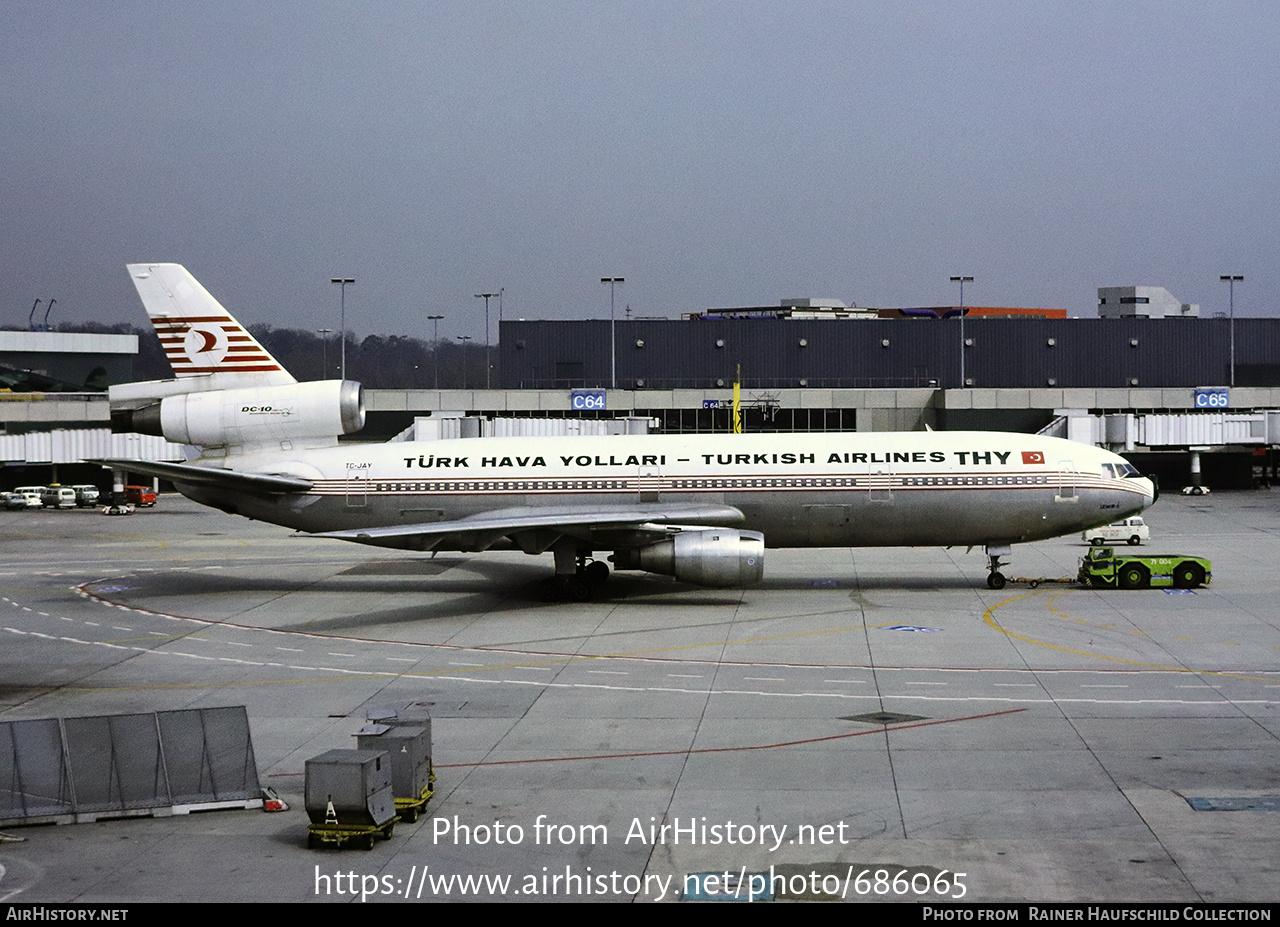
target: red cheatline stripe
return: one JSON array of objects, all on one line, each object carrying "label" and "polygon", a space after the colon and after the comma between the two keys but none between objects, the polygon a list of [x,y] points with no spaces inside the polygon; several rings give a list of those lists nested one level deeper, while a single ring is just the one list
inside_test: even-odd
[{"label": "red cheatline stripe", "polygon": [[[182,335],[196,326],[189,324],[176,324],[172,325],[157,325],[153,326],[159,335],[164,336]],[[231,326],[219,325],[214,327],[233,332],[242,330],[239,326]]]},{"label": "red cheatline stripe", "polygon": [[[251,336],[245,335],[228,335],[226,340],[230,343],[238,343],[243,344],[256,345],[257,343]],[[161,336],[159,340],[161,341],[162,345],[180,345],[185,342],[185,335],[172,335],[168,336]]]},{"label": "red cheatline stripe", "polygon": [[[245,345],[243,346],[228,346],[226,351],[236,353],[235,360],[240,361],[252,359],[271,359],[265,350],[259,345]],[[175,354],[179,356],[186,356],[186,352],[181,345],[165,347],[166,354]],[[245,355],[256,355],[256,357],[250,357]]]},{"label": "red cheatline stripe", "polygon": [[184,367],[182,372],[187,373],[243,372],[275,371],[284,369],[277,365],[248,365],[248,366],[224,364],[219,366],[209,367]]},{"label": "red cheatline stripe", "polygon": [[[226,365],[243,365],[249,363],[268,363],[274,361],[270,356],[263,354],[256,354],[252,355],[228,355],[220,363]],[[185,354],[177,354],[169,358],[172,361],[186,364],[195,363],[207,363],[211,361],[208,352],[191,356]]]},{"label": "red cheatline stripe", "polygon": [[[215,370],[235,370],[264,369],[269,366],[255,359],[251,363],[243,361],[226,361],[206,369]],[[195,361],[184,361],[173,364],[175,370],[194,370]]]},{"label": "red cheatline stripe", "polygon": [[234,319],[229,316],[151,316],[154,326],[189,324],[199,322],[218,322],[236,324]]},{"label": "red cheatline stripe", "polygon": [[[187,332],[191,330],[192,326],[177,326],[179,327],[157,328],[157,334],[161,339],[184,338]],[[221,330],[228,334],[228,337],[236,337],[247,338],[251,337],[243,328],[232,326],[220,326]]]}]

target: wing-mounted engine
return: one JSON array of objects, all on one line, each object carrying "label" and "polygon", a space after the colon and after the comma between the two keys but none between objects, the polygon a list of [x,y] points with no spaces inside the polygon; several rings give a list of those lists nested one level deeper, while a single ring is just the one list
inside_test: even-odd
[{"label": "wing-mounted engine", "polygon": [[763,535],[758,532],[734,529],[699,529],[682,530],[668,538],[644,547],[620,549],[610,558],[617,569],[639,570],[673,576],[680,581],[711,587],[737,587],[755,584],[762,579],[765,547]]},{"label": "wing-mounted engine", "polygon": [[354,381],[331,381],[296,383],[271,387],[213,390],[172,395],[144,407],[112,415],[126,420],[113,422],[113,429],[162,436],[171,442],[205,447],[280,448],[283,444],[294,450],[336,445],[338,436],[359,431],[365,422],[362,385]]}]

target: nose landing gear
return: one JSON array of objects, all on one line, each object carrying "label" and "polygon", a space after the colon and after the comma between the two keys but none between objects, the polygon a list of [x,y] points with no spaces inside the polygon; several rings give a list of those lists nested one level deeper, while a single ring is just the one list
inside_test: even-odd
[{"label": "nose landing gear", "polygon": [[999,590],[1004,588],[1006,584],[1006,577],[999,571],[1002,566],[1008,565],[1008,561],[1001,561],[1000,557],[1009,557],[1012,553],[1012,545],[986,545],[985,550],[989,563],[989,574],[987,578],[987,587],[992,590]]}]

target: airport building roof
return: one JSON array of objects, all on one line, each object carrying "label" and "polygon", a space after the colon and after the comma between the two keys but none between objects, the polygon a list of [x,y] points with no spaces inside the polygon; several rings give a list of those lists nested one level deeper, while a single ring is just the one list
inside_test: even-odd
[{"label": "airport building roof", "polygon": [[1157,286],[1127,286],[1123,287],[1098,287],[1099,316],[1103,318],[1199,318],[1200,305],[1182,303],[1165,288]]},{"label": "airport building roof", "polygon": [[952,306],[881,308],[848,306],[838,299],[796,298],[781,300],[778,306],[726,308],[713,308],[682,315],[684,320],[762,319],[821,320],[922,319],[937,319],[957,317],[962,314],[968,317],[1019,318],[1043,318],[1064,319],[1068,316],[1065,309],[1016,307]]},{"label": "airport building roof", "polygon": [[43,331],[0,331],[0,354],[11,353],[79,353],[136,355],[138,351],[138,336],[131,334],[108,334]]}]

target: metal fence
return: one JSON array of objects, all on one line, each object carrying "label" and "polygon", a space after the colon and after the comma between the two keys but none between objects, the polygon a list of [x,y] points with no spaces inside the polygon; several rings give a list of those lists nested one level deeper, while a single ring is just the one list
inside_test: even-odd
[{"label": "metal fence", "polygon": [[183,812],[214,807],[250,807],[260,802],[260,790],[246,710],[241,706],[131,714],[0,722],[0,824],[85,822],[104,817]]}]

